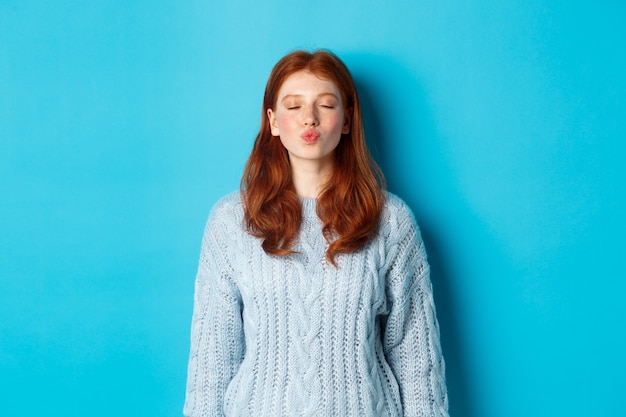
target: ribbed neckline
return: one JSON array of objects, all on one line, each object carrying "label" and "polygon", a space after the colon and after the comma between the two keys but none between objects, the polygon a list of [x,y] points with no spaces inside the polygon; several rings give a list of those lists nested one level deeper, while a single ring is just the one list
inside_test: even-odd
[{"label": "ribbed neckline", "polygon": [[317,199],[315,198],[309,198],[299,197],[302,207],[302,211],[303,217],[310,218],[315,218],[317,217],[316,208]]}]

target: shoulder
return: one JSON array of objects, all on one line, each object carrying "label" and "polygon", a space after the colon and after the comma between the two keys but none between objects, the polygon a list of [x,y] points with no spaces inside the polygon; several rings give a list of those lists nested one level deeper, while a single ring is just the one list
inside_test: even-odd
[{"label": "shoulder", "polygon": [[210,214],[210,218],[216,217],[231,216],[235,215],[239,212],[243,212],[243,204],[241,199],[241,195],[239,191],[234,191],[220,198],[214,205],[211,210]]},{"label": "shoulder", "polygon": [[384,234],[385,229],[388,229],[388,232],[394,231],[411,226],[412,227],[417,228],[417,226],[413,212],[410,208],[401,198],[394,194],[387,191],[385,195],[385,203],[381,217],[381,231]]},{"label": "shoulder", "polygon": [[206,225],[207,229],[214,229],[219,228],[230,229],[234,228],[238,229],[243,226],[243,218],[244,214],[243,205],[239,190],[228,194],[220,198],[213,206],[210,211],[209,217]]},{"label": "shoulder", "polygon": [[386,191],[386,199],[379,225],[379,236],[384,243],[385,247],[390,248],[400,244],[403,246],[406,244],[423,246],[421,232],[412,210],[401,198],[394,194]]},{"label": "shoulder", "polygon": [[[401,268],[417,268],[421,277],[423,271],[427,271],[426,253],[420,229],[410,208],[401,198],[391,193],[387,192],[385,205],[381,219],[379,232],[379,236],[384,246],[385,259],[383,271],[397,263],[404,266]],[[392,286],[399,283],[392,279],[389,283]]]},{"label": "shoulder", "polygon": [[385,205],[384,210],[389,211],[389,213],[398,216],[407,216],[412,217],[413,215],[411,210],[407,204],[398,196],[388,191],[385,191]]}]

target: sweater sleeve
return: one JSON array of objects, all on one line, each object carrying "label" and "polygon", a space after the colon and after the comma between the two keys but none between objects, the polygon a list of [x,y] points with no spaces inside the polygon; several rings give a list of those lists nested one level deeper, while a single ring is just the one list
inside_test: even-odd
[{"label": "sweater sleeve", "polygon": [[232,262],[227,254],[236,250],[232,238],[238,234],[233,227],[228,227],[229,212],[223,207],[216,207],[212,211],[206,226],[202,243],[200,258],[195,284],[194,305],[191,334],[191,343],[185,403],[183,413],[189,417],[222,417],[225,393],[228,385],[236,373],[243,358],[245,346],[241,313],[242,309],[241,297],[233,278]]},{"label": "sweater sleeve", "polygon": [[447,391],[445,381],[445,367],[440,345],[438,322],[437,322],[428,265],[422,239],[416,223],[408,207],[403,206],[393,232],[396,236],[388,253],[388,268],[386,272],[386,288],[388,312],[384,326],[384,335],[383,342],[385,355],[399,386],[404,417],[448,417]]}]

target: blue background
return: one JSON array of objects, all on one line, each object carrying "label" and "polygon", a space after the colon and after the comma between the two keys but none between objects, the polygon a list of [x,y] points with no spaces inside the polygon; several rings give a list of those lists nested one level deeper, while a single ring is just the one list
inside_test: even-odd
[{"label": "blue background", "polygon": [[0,416],[180,416],[184,397],[194,277],[202,231],[210,206],[223,194],[236,189],[259,123],[263,86],[275,61],[294,48],[331,48],[350,66],[361,93],[371,148],[387,175],[390,190],[404,198],[416,213],[429,251],[447,369],[451,412],[454,417],[626,416],[622,398],[626,368],[624,243],[626,120],[626,7],[618,1],[389,1],[348,0],[236,2],[184,1],[32,1],[0,0]]}]

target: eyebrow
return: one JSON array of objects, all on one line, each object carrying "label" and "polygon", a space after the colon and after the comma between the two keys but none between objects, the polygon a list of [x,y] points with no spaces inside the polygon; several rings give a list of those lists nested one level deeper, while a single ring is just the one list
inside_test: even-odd
[{"label": "eyebrow", "polygon": [[[288,94],[283,97],[281,101],[282,102],[289,98],[298,98],[304,96],[301,94]],[[333,93],[329,92],[325,92],[318,95],[318,98],[325,96],[330,96],[338,100],[340,98]]]}]

